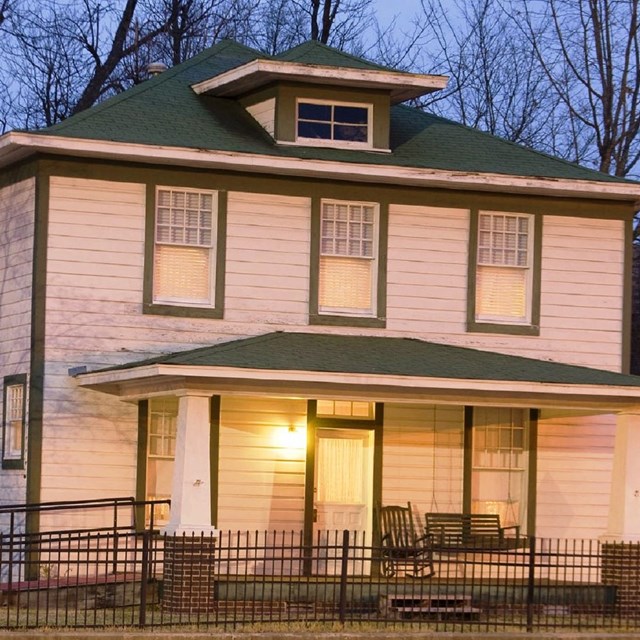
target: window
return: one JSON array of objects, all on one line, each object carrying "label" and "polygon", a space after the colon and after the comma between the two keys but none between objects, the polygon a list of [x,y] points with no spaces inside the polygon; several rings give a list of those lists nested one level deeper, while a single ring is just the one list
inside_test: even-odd
[{"label": "window", "polygon": [[472,243],[469,284],[469,297],[470,301],[469,330],[537,334],[539,330],[539,303],[540,281],[539,266],[540,242],[535,240],[541,235],[541,216],[528,214],[479,211],[472,218],[472,229],[477,233]]},{"label": "window", "polygon": [[342,146],[372,147],[372,139],[370,126],[372,106],[363,104],[336,103],[308,100],[300,100],[297,104],[297,118],[296,141],[311,141],[315,144],[322,141],[333,141],[338,143]]},{"label": "window", "polygon": [[320,256],[318,290],[318,307],[320,313],[363,316],[374,316],[376,308],[378,208],[376,204],[324,200],[321,204],[320,239]]},{"label": "window", "polygon": [[156,191],[153,272],[153,302],[167,305],[211,307],[215,306],[215,254],[217,223],[217,192],[158,187]]},{"label": "window", "polygon": [[316,416],[354,419],[362,419],[373,420],[375,417],[375,407],[374,402],[341,400],[317,400]]},{"label": "window", "polygon": [[473,408],[473,429],[472,450],[473,454],[472,485],[472,511],[479,513],[498,513],[503,525],[524,524],[526,520],[527,492],[527,474],[529,427],[528,412],[523,409],[477,407]]},{"label": "window", "polygon": [[[171,498],[177,427],[178,401],[177,397],[162,397],[149,400],[149,412],[147,436],[147,455],[146,500],[158,500]],[[168,505],[155,505],[154,520],[158,525],[168,522],[169,512]]]},{"label": "window", "polygon": [[26,375],[6,377],[4,381],[3,416],[3,446],[2,469],[19,469],[24,467],[25,422],[26,406]]}]

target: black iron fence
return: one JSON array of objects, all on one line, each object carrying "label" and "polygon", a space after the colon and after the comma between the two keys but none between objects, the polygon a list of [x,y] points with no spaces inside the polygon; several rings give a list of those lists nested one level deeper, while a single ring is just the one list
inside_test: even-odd
[{"label": "black iron fence", "polygon": [[26,532],[23,525],[31,507],[0,509],[0,516],[10,515],[2,524],[0,542],[0,629],[51,627],[83,628],[118,627],[162,628],[169,627],[236,628],[243,625],[343,624],[366,628],[388,626],[448,631],[515,630],[640,630],[640,544],[610,544],[593,541],[523,538],[517,544],[484,542],[467,547],[437,548],[419,559],[401,549],[382,548],[360,532],[320,531],[311,540],[300,532],[218,532],[213,536],[161,535],[154,527],[155,503],[140,503],[128,498],[115,501],[83,501],[76,503],[50,503],[45,510],[57,513],[54,525],[66,520],[68,528],[34,534]]}]

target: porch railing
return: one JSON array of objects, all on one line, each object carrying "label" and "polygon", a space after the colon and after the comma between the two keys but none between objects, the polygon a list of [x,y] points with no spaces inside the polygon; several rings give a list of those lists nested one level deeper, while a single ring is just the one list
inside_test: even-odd
[{"label": "porch railing", "polygon": [[301,532],[219,532],[214,536],[166,536],[148,528],[138,530],[131,525],[128,530],[69,530],[38,534],[3,534],[0,543],[0,571],[12,578],[1,583],[0,629],[48,627],[90,628],[109,627],[177,628],[181,626],[232,628],[255,624],[285,623],[289,625],[317,623],[354,625],[365,628],[384,626],[448,631],[455,630],[636,630],[640,628],[640,599],[634,596],[640,568],[629,565],[629,558],[640,558],[638,545],[608,545],[595,541],[525,538],[517,548],[463,548],[434,554],[434,576],[421,578],[398,561],[391,572],[383,570],[384,552],[361,533],[346,531],[321,531],[310,543]]}]

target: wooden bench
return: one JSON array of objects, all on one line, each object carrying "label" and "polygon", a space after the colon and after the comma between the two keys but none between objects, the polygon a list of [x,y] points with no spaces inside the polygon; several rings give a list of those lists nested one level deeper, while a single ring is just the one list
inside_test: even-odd
[{"label": "wooden bench", "polygon": [[[426,521],[426,533],[432,539],[434,548],[439,549],[453,549],[465,547],[489,549],[513,548],[518,546],[519,534],[519,525],[503,527],[500,523],[499,514],[438,513],[427,513],[425,517]],[[508,531],[513,532],[508,536],[504,533]]]}]

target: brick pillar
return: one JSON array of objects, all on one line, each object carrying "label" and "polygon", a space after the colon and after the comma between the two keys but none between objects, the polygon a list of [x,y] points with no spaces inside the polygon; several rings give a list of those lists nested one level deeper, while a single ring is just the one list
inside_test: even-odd
[{"label": "brick pillar", "polygon": [[164,545],[162,606],[166,611],[174,613],[206,613],[214,610],[216,598],[216,587],[214,562],[215,554],[215,538],[211,536],[188,536],[166,536]]},{"label": "brick pillar", "polygon": [[604,585],[611,585],[616,587],[616,597],[615,606],[620,613],[626,616],[640,613],[640,543],[604,542],[602,546],[602,581]]}]

